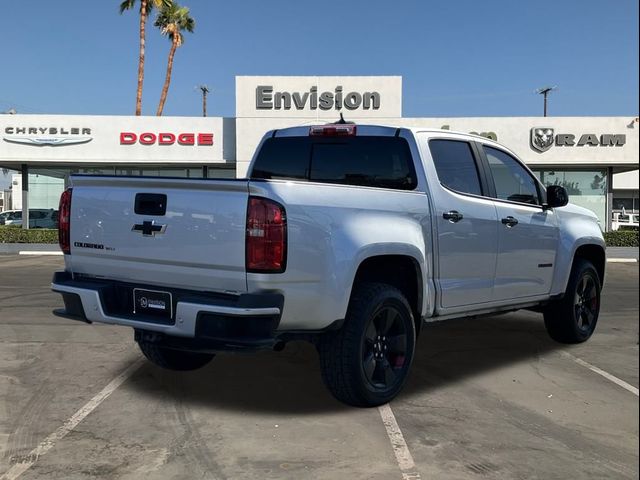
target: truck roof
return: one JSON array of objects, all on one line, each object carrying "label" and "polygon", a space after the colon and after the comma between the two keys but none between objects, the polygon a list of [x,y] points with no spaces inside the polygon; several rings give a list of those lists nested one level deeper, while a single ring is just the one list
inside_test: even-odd
[{"label": "truck roof", "polygon": [[517,155],[507,147],[491,139],[475,134],[429,127],[421,127],[401,125],[381,125],[367,124],[347,123],[343,124],[335,123],[329,123],[325,124],[313,124],[296,126],[268,131],[265,136],[270,137],[287,137],[308,136],[310,128],[337,125],[354,125],[356,128],[356,136],[393,136],[399,134],[399,131],[405,130],[414,134],[419,132],[436,133],[475,139],[487,144],[497,146],[510,152],[515,155]]}]

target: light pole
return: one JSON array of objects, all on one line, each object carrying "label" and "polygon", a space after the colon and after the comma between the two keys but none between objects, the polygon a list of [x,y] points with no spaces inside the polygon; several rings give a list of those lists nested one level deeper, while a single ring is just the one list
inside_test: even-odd
[{"label": "light pole", "polygon": [[202,107],[203,117],[207,117],[207,95],[210,91],[208,87],[205,85],[201,85],[197,87],[201,90],[202,94]]},{"label": "light pole", "polygon": [[557,89],[557,86],[546,86],[548,87],[543,87],[536,90],[536,93],[541,94],[544,96],[544,112],[543,116],[547,118],[547,97],[550,92]]}]

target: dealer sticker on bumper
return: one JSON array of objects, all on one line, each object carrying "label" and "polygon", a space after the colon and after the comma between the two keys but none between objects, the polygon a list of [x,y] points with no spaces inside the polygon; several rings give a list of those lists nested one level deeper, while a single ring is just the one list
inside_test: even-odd
[{"label": "dealer sticker on bumper", "polygon": [[134,314],[138,314],[155,316],[163,318],[172,318],[172,298],[171,293],[162,291],[148,290],[135,288],[133,291],[134,309]]}]

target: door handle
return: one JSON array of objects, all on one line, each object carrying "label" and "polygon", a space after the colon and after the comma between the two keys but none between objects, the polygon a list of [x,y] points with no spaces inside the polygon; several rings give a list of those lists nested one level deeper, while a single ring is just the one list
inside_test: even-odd
[{"label": "door handle", "polygon": [[502,218],[501,223],[505,225],[509,228],[510,228],[518,224],[519,223],[517,219],[512,216],[509,216],[505,218]]},{"label": "door handle", "polygon": [[443,213],[443,218],[448,221],[452,223],[456,223],[461,220],[463,219],[463,214],[462,214],[457,211],[453,210],[448,212]]}]

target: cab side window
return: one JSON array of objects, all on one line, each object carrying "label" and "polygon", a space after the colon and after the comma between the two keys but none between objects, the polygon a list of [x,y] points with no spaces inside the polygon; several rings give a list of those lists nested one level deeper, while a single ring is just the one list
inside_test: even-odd
[{"label": "cab side window", "polygon": [[481,185],[476,163],[471,146],[468,142],[453,140],[430,140],[429,145],[439,180],[442,185],[457,192],[478,195],[482,195]]},{"label": "cab side window", "polygon": [[532,175],[516,160],[505,152],[485,145],[483,146],[495,185],[497,199],[534,205],[541,205],[539,193],[536,182]]}]

